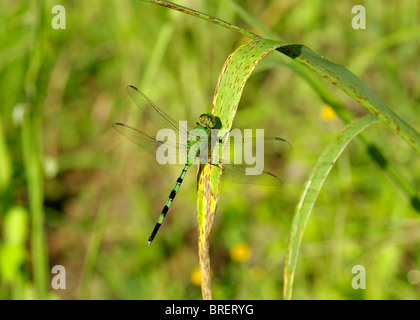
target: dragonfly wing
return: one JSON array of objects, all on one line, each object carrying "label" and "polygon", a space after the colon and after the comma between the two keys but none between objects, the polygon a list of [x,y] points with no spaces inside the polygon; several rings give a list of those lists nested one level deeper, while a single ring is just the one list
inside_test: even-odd
[{"label": "dragonfly wing", "polygon": [[148,97],[134,86],[127,86],[127,91],[130,96],[138,107],[144,111],[145,115],[154,125],[158,130],[165,129],[170,129],[174,130],[177,135],[180,134],[185,135],[185,137],[188,137],[188,133],[187,129],[182,126],[180,126],[178,122],[162,110],[155,105]]},{"label": "dragonfly wing", "polygon": [[274,174],[270,172],[266,171],[261,172],[255,169],[248,166],[244,165],[222,164],[222,181],[241,184],[251,184],[267,186],[278,186],[282,185],[282,181]]},{"label": "dragonfly wing", "polygon": [[183,150],[183,146],[180,146],[175,140],[171,139],[164,141],[157,141],[155,136],[142,132],[132,127],[122,123],[114,123],[113,128],[121,134],[141,147],[152,153],[156,153],[157,148],[162,145],[165,144],[168,148],[178,152],[179,149]]},{"label": "dragonfly wing", "polygon": [[233,138],[226,142],[225,137],[222,143],[226,143],[223,149],[223,155],[224,163],[235,163],[235,155],[241,158],[242,162],[247,160],[246,156],[248,155],[253,158],[266,158],[264,159],[278,158],[291,149],[291,144],[287,140],[277,137],[254,137],[250,138],[243,138],[236,142]]},{"label": "dragonfly wing", "polygon": [[[282,185],[282,181],[274,174],[268,171],[256,168],[257,162],[261,167],[261,164],[265,165],[268,161],[279,157],[291,149],[291,145],[287,140],[277,137],[254,137],[250,138],[241,138],[236,140],[230,139],[225,145],[222,158],[222,180],[230,182],[244,184],[252,184],[272,186]],[[226,136],[221,143],[225,142]]]}]

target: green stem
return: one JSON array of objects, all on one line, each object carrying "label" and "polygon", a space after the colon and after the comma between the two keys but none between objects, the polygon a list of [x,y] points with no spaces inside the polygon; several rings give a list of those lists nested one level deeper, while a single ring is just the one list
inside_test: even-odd
[{"label": "green stem", "polygon": [[165,7],[179,11],[196,17],[216,24],[239,33],[245,36],[252,38],[252,39],[259,38],[259,36],[247,30],[246,30],[222,20],[208,15],[203,13],[168,1],[152,0],[142,0],[148,2]]},{"label": "green stem", "polygon": [[43,137],[42,128],[42,118],[40,109],[37,105],[39,88],[38,87],[38,78],[42,63],[44,53],[42,41],[43,41],[42,27],[43,13],[42,2],[34,2],[34,17],[40,17],[36,21],[33,30],[33,45],[32,50],[28,52],[28,70],[26,75],[25,88],[25,98],[28,107],[22,125],[22,144],[28,191],[31,222],[31,233],[30,238],[34,279],[39,299],[46,299],[48,290],[48,253],[46,237],[44,228],[43,191],[42,142]]},{"label": "green stem", "polygon": [[39,299],[46,299],[47,294],[48,272],[48,255],[46,238],[44,228],[43,193],[43,178],[41,158],[42,157],[39,146],[39,140],[41,123],[40,118],[32,114],[34,112],[28,112],[25,118],[22,129],[22,142],[29,199],[29,208],[31,220],[31,233],[30,240],[31,244],[32,260],[34,279]]}]

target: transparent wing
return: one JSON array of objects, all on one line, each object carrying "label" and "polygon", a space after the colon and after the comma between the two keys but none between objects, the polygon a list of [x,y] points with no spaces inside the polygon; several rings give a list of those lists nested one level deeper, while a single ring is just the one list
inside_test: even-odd
[{"label": "transparent wing", "polygon": [[242,138],[235,141],[233,138],[226,141],[226,137],[222,142],[224,144],[222,156],[224,163],[238,163],[237,159],[242,159],[242,162],[246,162],[252,160],[253,158],[262,159],[278,158],[291,149],[291,144],[287,140],[277,137],[253,137],[251,138]]},{"label": "transparent wing", "polygon": [[172,129],[177,135],[180,134],[184,135],[188,138],[188,133],[187,129],[182,126],[180,126],[178,122],[162,110],[155,105],[148,97],[134,86],[127,86],[127,91],[130,96],[138,107],[144,112],[146,117],[159,130],[164,129]]},{"label": "transparent wing", "polygon": [[282,180],[274,174],[268,171],[261,172],[248,166],[244,165],[240,165],[224,164],[222,167],[222,181],[227,182],[242,184],[251,184],[269,186],[278,186],[282,185]]},{"label": "transparent wing", "polygon": [[155,136],[145,133],[132,127],[122,123],[115,123],[113,126],[114,129],[127,138],[141,147],[148,151],[155,154],[158,147],[164,144],[169,148],[167,149],[172,149],[178,152],[178,150],[184,150],[186,147],[183,145],[179,145],[176,140],[170,139],[163,141],[157,141]]},{"label": "transparent wing", "polygon": [[278,186],[283,183],[276,175],[266,170],[258,168],[266,168],[266,164],[274,160],[278,160],[283,154],[291,149],[291,145],[287,140],[277,137],[255,137],[251,138],[243,138],[232,141],[226,144],[221,155],[222,179],[224,181],[243,184],[252,184],[272,186]]}]

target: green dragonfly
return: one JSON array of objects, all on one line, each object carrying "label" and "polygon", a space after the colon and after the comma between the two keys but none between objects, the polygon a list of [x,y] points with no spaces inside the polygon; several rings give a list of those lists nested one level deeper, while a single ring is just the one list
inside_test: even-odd
[{"label": "green dragonfly", "polygon": [[[186,154],[186,160],[183,168],[166,202],[146,246],[150,246],[166,216],[171,205],[182,183],[189,168],[198,161],[203,165],[215,165],[222,169],[223,180],[239,183],[247,183],[265,185],[280,185],[281,181],[277,176],[270,172],[255,169],[247,163],[231,163],[222,157],[213,159],[211,153],[213,149],[209,146],[214,146],[215,142],[219,144],[220,148],[215,150],[226,150],[226,141],[229,135],[214,139],[214,130],[218,123],[218,118],[209,113],[200,115],[197,126],[189,132],[185,127],[155,105],[149,98],[134,86],[127,86],[127,91],[138,107],[142,110],[144,115],[155,127],[155,132],[146,133],[122,123],[115,123],[113,126],[115,130],[148,151],[156,154],[156,150],[163,145],[167,148]],[[263,157],[275,155],[280,155],[290,148],[290,143],[281,138],[273,137],[254,137],[252,138],[241,138],[240,143],[231,145],[229,155],[240,154],[254,150],[258,144],[265,146]],[[166,140],[157,139],[158,132],[163,129],[170,129],[176,134],[172,138],[168,136]],[[180,137],[185,137],[184,143]],[[220,156],[224,152],[220,151]]]}]

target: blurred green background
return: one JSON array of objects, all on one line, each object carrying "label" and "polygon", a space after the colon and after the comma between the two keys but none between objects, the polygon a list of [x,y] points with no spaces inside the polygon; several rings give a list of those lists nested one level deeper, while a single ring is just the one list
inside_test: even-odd
[{"label": "blurred green background", "polygon": [[[140,113],[125,91],[126,84],[134,84],[174,118],[194,123],[199,114],[209,111],[218,76],[228,55],[248,39],[231,31],[184,14],[136,0],[60,1],[66,10],[66,30],[54,30],[51,25],[55,1],[31,1],[1,0],[0,20],[0,299],[58,298],[65,299],[202,299],[198,282],[196,183],[193,170],[189,173],[153,245],[147,249],[145,244],[180,170],[159,166],[153,157],[114,131],[111,124],[118,121],[144,128]],[[305,180],[324,147],[344,125],[301,76],[285,66],[272,66],[271,62],[289,63],[289,59],[272,52],[247,82],[234,124],[238,128],[264,128],[267,135],[281,136],[291,142],[293,148],[276,167],[284,183],[280,188],[247,185],[223,184],[212,239],[213,298],[218,299],[282,299],[283,267],[293,212]],[[420,254],[420,220],[404,192],[386,177],[383,172],[369,157],[356,139],[342,155],[328,177],[305,231],[296,271],[293,298],[298,299],[415,299],[420,297]],[[420,1],[360,1],[366,8],[367,30],[354,30],[351,26],[353,1],[289,0],[237,1],[251,15],[247,16],[230,0],[191,1],[179,3],[259,33],[257,21],[286,41],[304,44],[325,58],[350,69],[375,92],[383,102],[419,131],[420,73]],[[401,173],[402,179],[415,190],[420,190],[420,157],[402,140],[380,123],[365,132],[379,146],[388,159]],[[365,114],[365,109],[326,82],[329,91],[355,115]],[[51,286],[53,265],[63,265],[66,271],[66,290],[54,290]],[[355,264],[366,267],[366,290],[354,290],[351,285]]]}]

